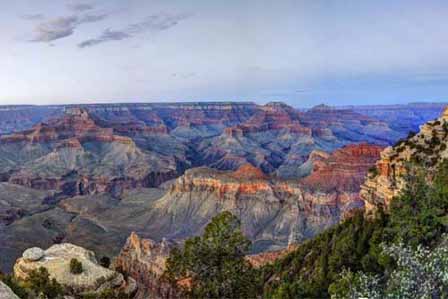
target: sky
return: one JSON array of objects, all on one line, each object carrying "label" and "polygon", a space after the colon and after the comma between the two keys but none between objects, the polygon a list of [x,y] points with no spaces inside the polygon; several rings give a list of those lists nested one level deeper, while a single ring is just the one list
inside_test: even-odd
[{"label": "sky", "polygon": [[254,101],[259,103],[282,101],[297,107],[307,107],[323,103],[331,105],[404,103],[421,101],[448,102],[448,0],[377,0],[373,1],[345,0],[85,0],[16,0],[0,5],[0,104],[55,104],[78,103],[203,101]]}]

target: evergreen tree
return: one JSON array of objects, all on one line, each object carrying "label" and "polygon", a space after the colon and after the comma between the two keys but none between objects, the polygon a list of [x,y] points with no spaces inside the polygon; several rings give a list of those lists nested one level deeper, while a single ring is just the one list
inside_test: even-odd
[{"label": "evergreen tree", "polygon": [[256,298],[259,291],[257,287],[255,271],[245,259],[245,255],[249,252],[251,243],[241,232],[239,220],[229,212],[223,212],[212,219],[205,229],[203,236],[188,239],[182,249],[173,249],[167,262],[167,276],[174,285],[181,280],[189,281],[189,286],[183,289],[184,295],[193,298]]}]

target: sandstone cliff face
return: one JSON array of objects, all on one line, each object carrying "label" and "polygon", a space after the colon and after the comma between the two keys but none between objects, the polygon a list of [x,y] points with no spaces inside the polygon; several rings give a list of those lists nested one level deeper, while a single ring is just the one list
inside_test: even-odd
[{"label": "sandstone cliff face", "polygon": [[368,211],[373,210],[380,205],[387,208],[394,197],[398,195],[405,186],[403,176],[407,171],[406,167],[408,163],[419,163],[424,165],[428,172],[429,179],[432,171],[436,168],[439,162],[448,157],[447,142],[448,144],[448,108],[443,113],[441,117],[433,121],[428,122],[420,127],[420,132],[414,136],[411,136],[406,139],[399,141],[395,146],[386,148],[381,154],[381,158],[376,164],[376,170],[370,173],[368,178],[361,187],[360,195],[366,202],[366,207]]},{"label": "sandstone cliff face", "polygon": [[136,233],[132,233],[127,240],[124,246],[114,262],[114,267],[137,281],[138,289],[135,299],[144,299],[148,298],[159,299],[171,299],[180,298],[179,294],[171,287],[169,283],[163,280],[162,276],[165,270],[165,262],[169,255],[170,249],[173,245],[163,239],[159,244],[149,239],[141,239]]},{"label": "sandstone cliff face", "polygon": [[330,191],[335,190],[357,192],[364,180],[368,169],[374,165],[379,158],[383,147],[375,145],[363,144],[357,145],[349,145],[332,153],[328,158],[314,162],[314,168],[312,174],[301,180],[303,185],[311,188]]},{"label": "sandstone cliff face", "polygon": [[[97,262],[93,252],[87,250],[81,247],[66,243],[62,244],[54,245],[45,251],[39,248],[31,248],[25,251],[22,257],[18,259],[14,267],[14,273],[15,277],[21,280],[26,280],[30,272],[43,267],[47,269],[51,278],[54,278],[68,290],[72,290],[73,294],[79,294],[91,292],[100,292],[106,289],[122,289],[131,293],[135,291],[135,284],[133,288],[129,289],[127,284],[122,275],[112,270],[101,267]],[[70,271],[70,260],[75,258],[82,263],[83,271],[81,274],[72,274]]]},{"label": "sandstone cliff face", "polygon": [[175,239],[183,239],[199,233],[215,214],[228,209],[241,219],[244,232],[254,243],[255,251],[282,249],[292,243],[298,243],[337,223],[356,209],[362,208],[363,204],[359,196],[359,182],[363,181],[368,169],[373,166],[379,155],[380,147],[363,144],[346,147],[328,156],[318,153],[313,155],[316,162],[316,168],[310,178],[286,181],[268,177],[261,170],[249,165],[244,165],[236,171],[218,171],[203,167],[189,170],[174,183],[162,198],[154,202],[148,218],[146,228],[152,238],[160,239],[164,237]]}]

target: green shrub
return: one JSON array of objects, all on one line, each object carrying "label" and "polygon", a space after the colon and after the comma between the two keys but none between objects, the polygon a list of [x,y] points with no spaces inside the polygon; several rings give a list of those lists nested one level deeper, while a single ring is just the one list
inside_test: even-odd
[{"label": "green shrub", "polygon": [[165,275],[175,287],[180,279],[191,279],[191,289],[182,290],[184,298],[257,298],[262,289],[257,285],[256,272],[245,258],[249,251],[251,243],[242,233],[239,220],[229,212],[223,212],[212,219],[205,229],[203,236],[194,237],[187,240],[182,249],[175,248],[171,252],[167,262],[167,270]]},{"label": "green shrub", "polygon": [[82,263],[75,258],[72,258],[70,262],[70,272],[73,274],[81,274],[83,272],[83,268]]},{"label": "green shrub", "polygon": [[25,282],[25,287],[31,290],[38,296],[50,299],[59,298],[64,295],[63,288],[54,278],[50,280],[49,274],[47,269],[41,266],[39,269],[31,271],[28,278]]}]

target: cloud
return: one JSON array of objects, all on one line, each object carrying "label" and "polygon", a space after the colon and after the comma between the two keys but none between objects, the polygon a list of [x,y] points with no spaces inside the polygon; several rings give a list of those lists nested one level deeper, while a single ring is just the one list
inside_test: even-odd
[{"label": "cloud", "polygon": [[30,41],[35,42],[49,42],[66,37],[72,35],[77,27],[82,24],[87,23],[97,22],[104,19],[108,16],[104,14],[105,15],[88,15],[80,17],[76,16],[60,17],[43,22],[37,25],[34,31],[36,36]]},{"label": "cloud", "polygon": [[175,26],[179,24],[179,22],[191,16],[187,14],[175,14],[177,15],[163,13],[161,14],[148,16],[141,22],[132,24],[125,28],[125,29],[113,31],[114,30],[107,29],[99,36],[95,38],[86,40],[77,45],[81,48],[91,47],[105,42],[123,40],[132,38],[137,35],[142,34],[148,32],[152,32],[163,31]]},{"label": "cloud", "polygon": [[77,45],[79,46],[78,47],[82,48],[94,46],[101,43],[109,41],[117,41],[131,38],[132,36],[129,34],[125,32],[119,31],[113,31],[109,29],[106,29],[98,38],[86,40]]},{"label": "cloud", "polygon": [[91,10],[95,7],[93,5],[85,3],[80,3],[76,4],[72,4],[68,5],[69,9],[74,10],[72,11],[82,12],[90,10]]},{"label": "cloud", "polygon": [[136,34],[148,31],[161,31],[166,30],[177,25],[181,21],[189,17],[190,16],[186,14],[174,15],[167,14],[163,14],[147,16],[142,22],[138,23],[132,24],[128,27],[127,31],[133,34]]},{"label": "cloud", "polygon": [[107,14],[103,14],[101,15],[86,15],[82,17],[79,18],[79,24],[86,23],[91,23],[100,21],[108,17],[108,15]]},{"label": "cloud", "polygon": [[44,15],[42,14],[29,14],[25,15],[22,15],[21,18],[27,20],[33,21],[38,20],[40,20],[44,19]]}]

